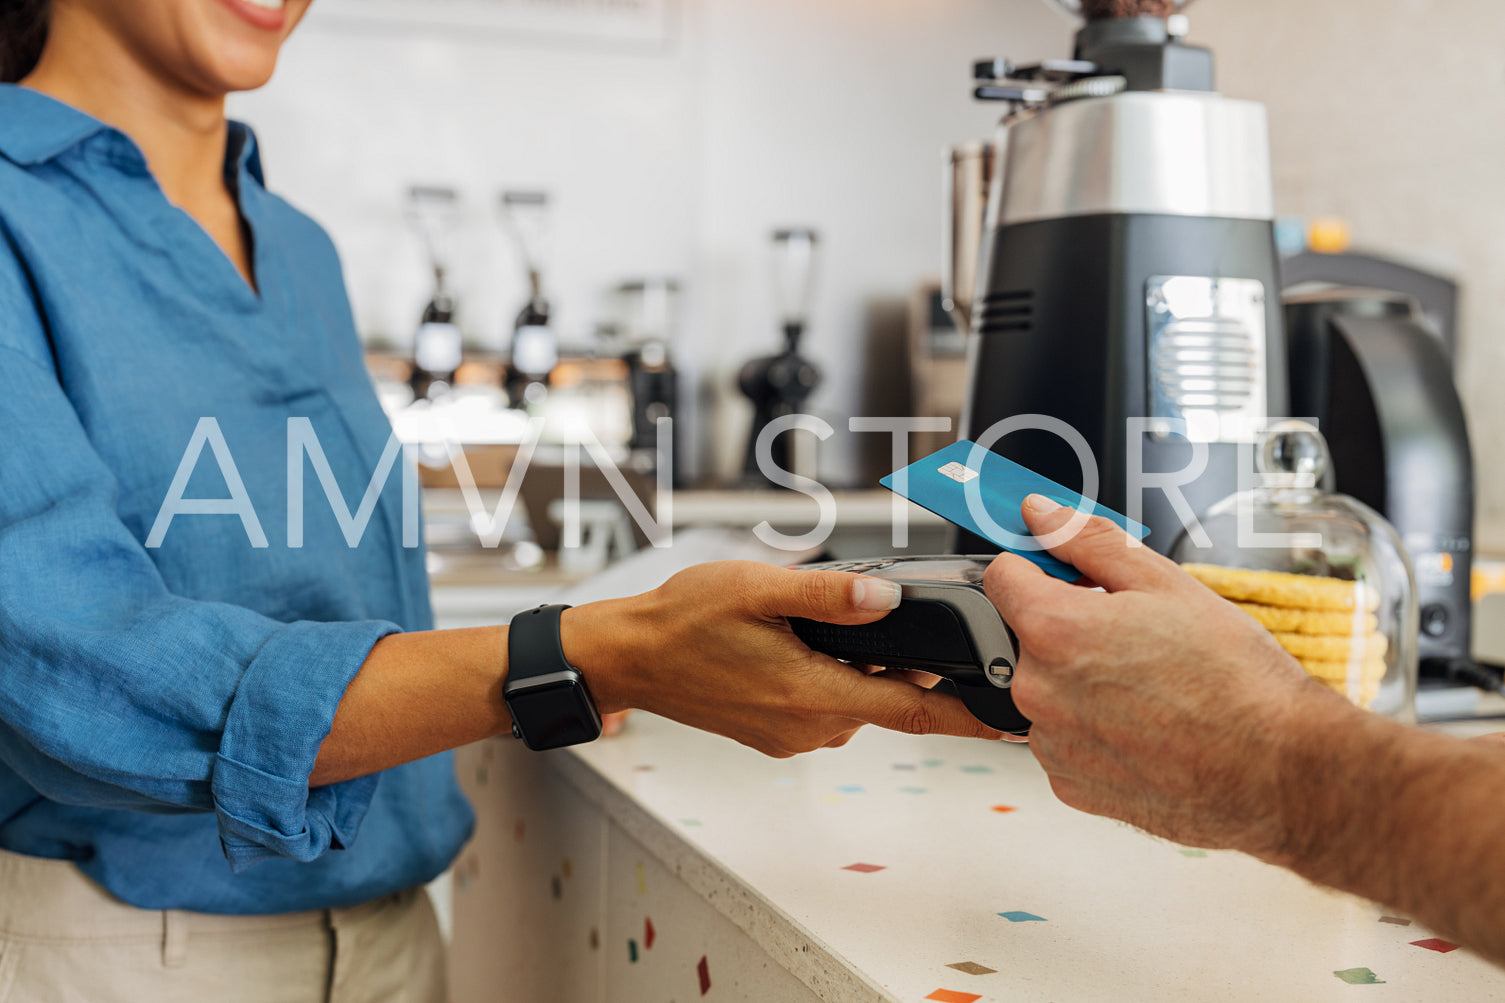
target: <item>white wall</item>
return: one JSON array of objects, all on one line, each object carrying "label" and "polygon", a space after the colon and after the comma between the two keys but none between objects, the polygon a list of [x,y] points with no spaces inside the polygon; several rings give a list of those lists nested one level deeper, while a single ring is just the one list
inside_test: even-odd
[{"label": "white wall", "polygon": [[454,183],[470,200],[458,285],[467,331],[487,344],[503,341],[523,295],[516,264],[496,224],[494,197],[501,187],[547,187],[558,201],[552,292],[565,335],[581,337],[610,316],[602,294],[623,278],[669,273],[686,279],[686,322],[677,351],[703,402],[691,446],[704,470],[730,476],[738,467],[750,411],[731,385],[738,365],[780,344],[772,302],[769,236],[778,225],[814,224],[826,238],[815,315],[806,347],[827,375],[813,408],[842,430],[822,454],[823,472],[834,483],[859,481],[858,447],[880,451],[868,479],[887,461],[883,442],[861,443],[844,428],[851,413],[897,413],[906,401],[871,402],[867,380],[893,389],[898,359],[893,313],[917,283],[938,273],[940,256],[940,151],[947,143],[988,133],[997,111],[969,100],[970,60],[1004,50],[1022,57],[1060,52],[1068,43],[1071,24],[1036,0],[679,0],[673,41],[661,51],[645,53],[505,38],[357,31],[314,12],[287,47],[272,85],[236,99],[231,111],[258,129],[269,184],[326,224],[340,247],[362,332],[401,342],[407,339],[428,293],[418,243],[402,221],[400,196],[414,182]]},{"label": "white wall", "polygon": [[1505,395],[1500,392],[1505,363],[1505,189],[1500,180],[1505,159],[1505,62],[1505,7],[1496,0],[1205,0],[1190,10],[1195,40],[1213,47],[1219,58],[1221,87],[1225,92],[1266,102],[1270,113],[1277,209],[1288,214],[1344,216],[1353,224],[1355,246],[1404,257],[1456,274],[1463,283],[1458,376],[1469,418],[1479,486],[1477,546],[1497,553],[1505,550]]},{"label": "white wall", "polygon": [[[441,34],[392,35],[320,24],[320,5],[287,50],[275,82],[234,105],[262,134],[270,182],[328,225],[343,251],[358,318],[367,333],[406,338],[427,294],[416,244],[400,219],[399,196],[414,181],[451,181],[473,200],[462,284],[468,329],[492,344],[503,336],[522,296],[520,278],[495,224],[492,200],[501,186],[548,186],[559,202],[553,293],[567,334],[583,335],[606,316],[601,293],[624,277],[667,273],[684,277],[689,295],[679,358],[708,401],[693,444],[703,467],[727,474],[738,466],[749,411],[730,385],[738,363],[778,346],[771,296],[768,232],[781,224],[814,224],[827,239],[810,352],[827,374],[814,408],[842,428],[847,415],[892,410],[868,399],[898,386],[894,307],[940,260],[939,150],[945,143],[989,132],[995,110],[968,99],[968,67],[973,56],[997,53],[1023,58],[1066,53],[1072,26],[1038,0],[678,0],[674,42],[653,54]],[[1466,284],[1460,374],[1481,467],[1481,543],[1505,550],[1505,395],[1495,391],[1505,367],[1505,342],[1496,335],[1505,307],[1505,201],[1496,178],[1505,153],[1505,61],[1499,57],[1505,10],[1492,0],[1203,0],[1191,9],[1193,40],[1215,48],[1223,91],[1264,101],[1270,108],[1278,209],[1285,213],[1346,215],[1359,245],[1457,270]],[[824,454],[824,473],[837,483],[867,480],[884,460],[859,463],[858,438],[841,431]]]},{"label": "white wall", "polygon": [[[953,142],[990,134],[999,109],[970,99],[972,60],[1006,52],[1020,58],[1061,52],[1069,46],[1071,23],[1035,0],[709,0],[705,125],[701,142],[706,196],[698,250],[708,296],[701,306],[702,329],[720,334],[708,359],[715,373],[728,373],[752,351],[772,351],[778,344],[767,249],[767,233],[778,224],[814,224],[824,236],[823,265],[808,351],[828,381],[812,409],[837,428],[823,465],[828,475],[847,481],[888,471],[889,445],[877,435],[855,436],[845,430],[849,415],[907,413],[898,376],[904,303],[918,281],[938,275],[942,253],[942,150]],[[721,398],[740,420],[720,422],[721,455],[739,459],[750,410],[723,386]],[[870,462],[859,465],[859,443]]]}]

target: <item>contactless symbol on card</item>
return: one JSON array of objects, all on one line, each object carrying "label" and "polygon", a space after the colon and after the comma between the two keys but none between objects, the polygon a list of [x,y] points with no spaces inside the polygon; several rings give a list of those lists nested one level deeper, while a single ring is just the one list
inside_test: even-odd
[{"label": "contactless symbol on card", "polygon": [[939,473],[959,483],[966,483],[980,476],[978,471],[973,470],[960,463],[953,461],[938,468]]}]

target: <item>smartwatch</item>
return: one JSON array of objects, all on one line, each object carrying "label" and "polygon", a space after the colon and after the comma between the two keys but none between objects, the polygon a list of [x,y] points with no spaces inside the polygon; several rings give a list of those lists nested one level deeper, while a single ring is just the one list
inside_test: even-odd
[{"label": "smartwatch", "polygon": [[593,741],[602,734],[602,721],[581,673],[565,659],[560,633],[560,617],[569,605],[546,605],[518,614],[510,621],[508,637],[508,677],[503,689],[504,700],[513,721],[513,734],[531,750],[540,751]]}]

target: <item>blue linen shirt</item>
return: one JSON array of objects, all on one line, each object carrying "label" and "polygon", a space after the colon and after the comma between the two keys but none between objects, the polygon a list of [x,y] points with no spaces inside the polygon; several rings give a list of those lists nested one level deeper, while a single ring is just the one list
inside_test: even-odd
[{"label": "blue linen shirt", "polygon": [[[38,91],[0,85],[0,849],[72,861],[123,901],[145,908],[260,914],[355,904],[433,878],[454,858],[474,823],[446,754],[355,780],[309,789],[308,778],[346,686],[381,636],[432,626],[422,548],[402,546],[402,476],[390,475],[358,545],[350,547],[318,477],[305,477],[303,546],[289,546],[289,418],[308,418],[350,512],[356,512],[391,432],[366,375],[335,249],[318,225],[264,188],[254,137],[232,122],[224,176],[251,234],[257,294],[199,224],[165,198],[138,147],[124,134]],[[267,543],[260,548],[235,514],[177,514],[157,548],[144,545],[202,417],[216,419],[230,462],[203,448],[182,497],[224,500],[238,473]]]}]

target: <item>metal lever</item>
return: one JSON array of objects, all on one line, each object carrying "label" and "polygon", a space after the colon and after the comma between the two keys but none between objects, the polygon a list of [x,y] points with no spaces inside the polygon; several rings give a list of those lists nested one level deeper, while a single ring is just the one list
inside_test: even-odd
[{"label": "metal lever", "polygon": [[1087,60],[1065,59],[1047,59],[1037,63],[1013,68],[1009,78],[1019,80],[1039,80],[1051,82],[1066,82],[1083,77],[1097,74],[1100,70],[1097,64]]},{"label": "metal lever", "polygon": [[993,84],[982,84],[975,88],[973,94],[975,99],[980,100],[1033,104],[1044,102],[1052,92],[1048,89],[1036,87],[1008,86]]}]

